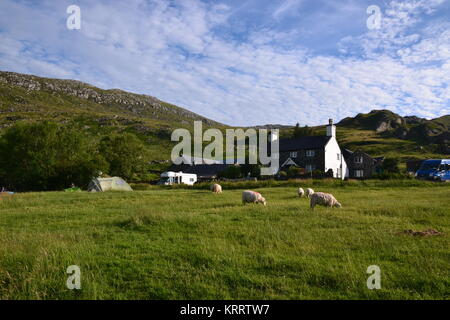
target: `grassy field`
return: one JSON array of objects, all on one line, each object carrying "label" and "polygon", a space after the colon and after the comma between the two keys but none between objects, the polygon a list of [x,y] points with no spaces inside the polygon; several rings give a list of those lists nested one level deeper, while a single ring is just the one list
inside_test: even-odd
[{"label": "grassy field", "polygon": [[[240,201],[241,190],[226,190],[219,196],[204,190],[174,189],[158,189],[128,193],[38,193],[20,194],[0,199],[0,299],[450,299],[450,212],[449,207],[450,185],[441,184],[406,187],[355,184],[347,187],[317,187],[316,191],[332,191],[343,205],[342,209],[317,208],[313,212],[308,209],[308,200],[296,198],[294,187],[275,187],[258,189],[268,200],[268,206],[254,205],[243,206]],[[81,269],[82,290],[66,289],[66,267],[77,264]],[[381,269],[381,290],[368,290],[366,268],[377,264]],[[416,237],[397,233],[409,229],[420,230],[437,229],[445,235],[425,237]]]}]

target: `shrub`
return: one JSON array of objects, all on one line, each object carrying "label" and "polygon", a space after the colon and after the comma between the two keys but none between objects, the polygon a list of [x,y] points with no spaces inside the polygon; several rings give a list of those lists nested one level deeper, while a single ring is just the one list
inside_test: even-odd
[{"label": "shrub", "polygon": [[390,180],[396,180],[409,179],[413,179],[415,178],[411,175],[406,173],[399,173],[401,172],[396,173],[390,172],[381,172],[383,173],[379,173],[372,175],[371,179]]},{"label": "shrub", "polygon": [[284,180],[286,180],[288,176],[287,172],[283,171],[280,171],[278,174],[279,179]]},{"label": "shrub", "polygon": [[386,158],[383,162],[381,166],[382,172],[389,173],[400,173],[399,165],[399,161],[400,162],[398,158]]},{"label": "shrub", "polygon": [[241,165],[241,172],[242,176],[247,177],[247,176],[259,178],[261,170],[259,165],[253,164],[245,164]]},{"label": "shrub", "polygon": [[89,142],[85,135],[75,130],[63,127],[51,122],[27,124],[18,123],[7,130],[0,140],[0,176],[3,184],[10,188],[20,191],[33,191],[58,190],[69,187],[73,183],[81,187],[86,186],[92,177],[100,170],[106,170],[108,165],[96,150],[95,145]]},{"label": "shrub", "polygon": [[293,166],[291,166],[288,170],[287,172],[287,176],[290,178],[294,178],[299,177],[305,173],[305,169]]},{"label": "shrub", "polygon": [[105,137],[100,141],[99,150],[101,154],[109,164],[109,175],[114,176],[120,176],[126,179],[139,181],[140,180],[139,176],[144,174],[146,169],[145,165],[146,161],[145,146],[134,134],[128,133],[124,133],[122,134],[117,134]]},{"label": "shrub", "polygon": [[218,175],[220,178],[237,179],[241,178],[243,176],[241,170],[242,169],[238,166],[233,165],[229,166],[224,170],[225,171],[219,173]]}]

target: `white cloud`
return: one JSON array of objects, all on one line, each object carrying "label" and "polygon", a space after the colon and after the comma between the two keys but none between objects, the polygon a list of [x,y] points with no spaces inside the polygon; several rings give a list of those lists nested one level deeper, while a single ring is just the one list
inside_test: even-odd
[{"label": "white cloud", "polygon": [[282,2],[273,13],[273,17],[276,19],[280,19],[282,17],[287,14],[291,14],[301,5],[302,1],[303,0],[283,0]]},{"label": "white cloud", "polygon": [[[420,14],[431,14],[439,2],[414,1],[410,3],[392,2],[382,30],[343,40],[340,47],[348,53],[342,56],[320,55],[300,45],[286,47],[276,44],[292,41],[297,35],[297,31],[276,31],[267,27],[250,32],[246,41],[216,30],[225,29],[232,10],[228,5],[210,4],[196,0],[167,2],[163,0],[108,3],[81,2],[82,27],[81,31],[65,30],[65,2],[61,2],[51,11],[48,6],[31,8],[23,4],[4,0],[0,7],[0,65],[4,69],[53,77],[74,78],[106,88],[118,88],[151,95],[219,121],[234,125],[252,125],[268,123],[293,124],[297,122],[308,125],[323,123],[331,116],[337,119],[378,108],[389,108],[397,112],[427,117],[439,116],[450,112],[449,74],[450,68],[448,24],[437,22],[420,31],[410,28],[420,21]],[[292,8],[287,0],[279,8],[280,14]],[[362,54],[347,54],[360,50]]]}]

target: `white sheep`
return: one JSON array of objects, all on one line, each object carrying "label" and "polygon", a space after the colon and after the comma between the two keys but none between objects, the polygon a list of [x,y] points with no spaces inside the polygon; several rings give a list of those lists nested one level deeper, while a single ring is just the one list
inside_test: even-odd
[{"label": "white sheep", "polygon": [[310,197],[314,194],[314,190],[310,188],[307,188],[306,191],[306,197],[308,198],[312,198]]},{"label": "white sheep", "polygon": [[332,194],[325,193],[321,192],[317,192],[312,195],[310,201],[310,209],[314,209],[315,205],[321,205],[329,207],[335,207],[339,208],[343,207],[341,205]]},{"label": "white sheep", "polygon": [[248,190],[242,192],[242,200],[243,204],[250,203],[262,203],[265,207],[267,204],[265,198],[263,197],[262,196],[260,193]]},{"label": "white sheep", "polygon": [[299,198],[304,197],[305,193],[304,189],[302,188],[298,188],[298,196],[301,197]]},{"label": "white sheep", "polygon": [[222,189],[221,185],[217,184],[212,184],[214,185],[211,185],[210,189],[212,192],[217,194],[222,193]]}]

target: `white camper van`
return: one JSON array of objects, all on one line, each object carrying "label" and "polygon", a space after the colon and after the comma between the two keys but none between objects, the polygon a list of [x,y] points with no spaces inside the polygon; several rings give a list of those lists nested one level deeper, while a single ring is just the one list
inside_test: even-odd
[{"label": "white camper van", "polygon": [[161,174],[161,178],[158,184],[163,185],[182,184],[193,185],[196,181],[197,183],[197,175],[195,174],[190,174],[181,172],[175,172],[169,171]]}]

